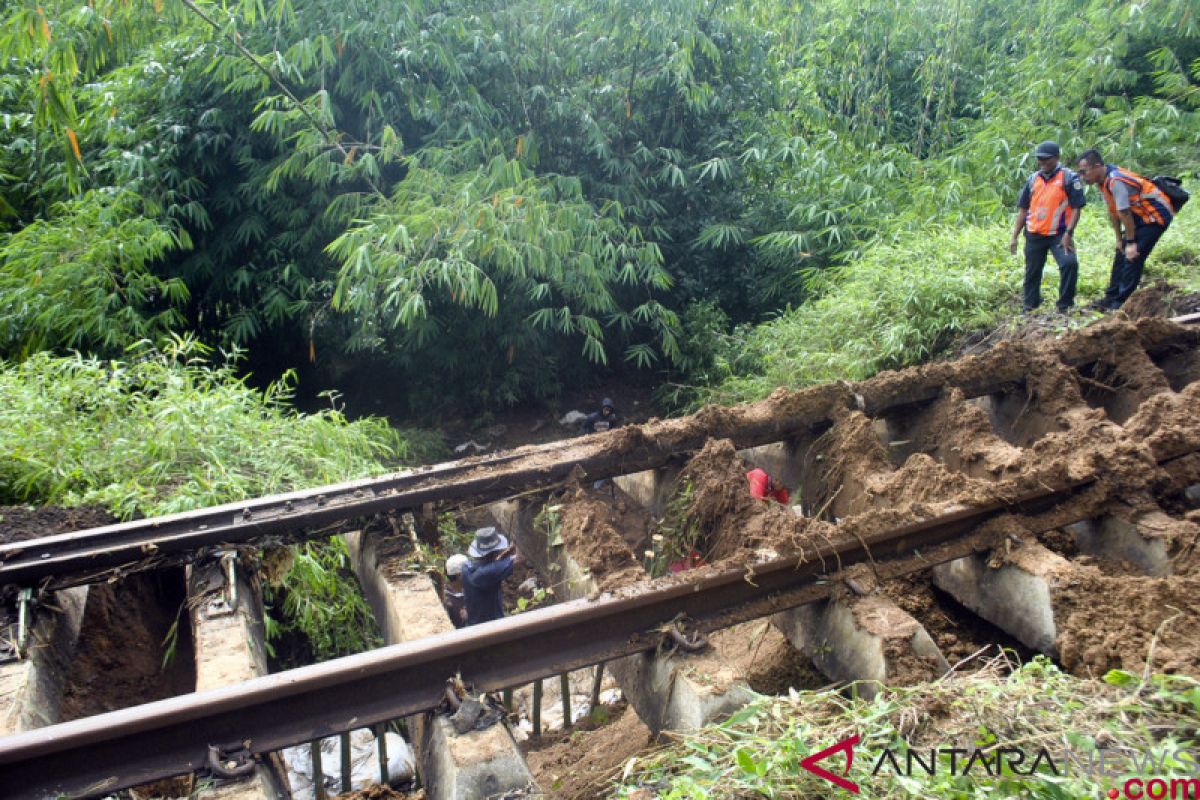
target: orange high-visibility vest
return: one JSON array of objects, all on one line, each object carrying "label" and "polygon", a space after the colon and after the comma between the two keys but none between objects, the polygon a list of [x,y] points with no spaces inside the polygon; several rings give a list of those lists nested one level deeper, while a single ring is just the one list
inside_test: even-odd
[{"label": "orange high-visibility vest", "polygon": [[1107,176],[1101,185],[1101,190],[1111,215],[1116,216],[1117,211],[1111,189],[1112,182],[1120,181],[1129,188],[1130,211],[1141,224],[1149,224],[1166,225],[1173,219],[1174,209],[1169,199],[1150,181],[1128,170],[1108,164]]},{"label": "orange high-visibility vest", "polygon": [[1026,229],[1029,233],[1044,236],[1056,235],[1066,228],[1065,222],[1069,221],[1069,201],[1066,184],[1067,170],[1060,168],[1048,181],[1041,171],[1035,173],[1030,180],[1030,203],[1026,218]]}]

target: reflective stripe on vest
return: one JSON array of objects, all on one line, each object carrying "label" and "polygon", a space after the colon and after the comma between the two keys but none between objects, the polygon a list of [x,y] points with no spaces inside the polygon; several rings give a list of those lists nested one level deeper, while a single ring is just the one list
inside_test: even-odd
[{"label": "reflective stripe on vest", "polygon": [[1068,207],[1068,199],[1065,182],[1066,170],[1061,168],[1048,181],[1040,171],[1031,178],[1031,190],[1030,203],[1026,219],[1026,228],[1029,233],[1043,236],[1056,235],[1066,228],[1064,215]]},{"label": "reflective stripe on vest", "polygon": [[1150,181],[1130,171],[1117,167],[1110,167],[1108,175],[1102,184],[1101,189],[1110,213],[1116,217],[1115,200],[1109,188],[1111,181],[1118,180],[1127,186],[1129,191],[1130,211],[1141,224],[1149,224],[1166,225],[1173,219],[1174,210],[1169,199]]}]

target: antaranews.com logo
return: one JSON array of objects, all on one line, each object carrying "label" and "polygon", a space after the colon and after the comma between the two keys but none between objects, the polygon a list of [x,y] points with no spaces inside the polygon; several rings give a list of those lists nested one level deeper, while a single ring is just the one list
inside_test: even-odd
[{"label": "antaranews.com logo", "polygon": [[[870,777],[902,776],[907,777],[956,777],[980,781],[1024,779],[1033,782],[1050,777],[1086,777],[1111,786],[1099,795],[1110,800],[1200,800],[1200,777],[1167,777],[1168,772],[1188,771],[1200,774],[1200,752],[1184,749],[1145,752],[1127,748],[1103,747],[1082,751],[1065,742],[1055,755],[1046,747],[1031,750],[1023,747],[995,745],[986,748],[954,746],[881,748],[878,752],[864,753],[859,760]],[[800,762],[803,769],[852,794],[859,794],[860,786],[850,775],[856,758],[855,748],[862,740],[857,734],[810,755]],[[840,760],[836,756],[844,757],[844,766],[835,772]]]}]

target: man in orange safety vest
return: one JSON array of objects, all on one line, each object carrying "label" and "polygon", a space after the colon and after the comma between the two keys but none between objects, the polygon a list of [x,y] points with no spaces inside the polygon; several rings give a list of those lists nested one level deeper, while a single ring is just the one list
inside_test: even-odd
[{"label": "man in orange safety vest", "polygon": [[1052,254],[1059,268],[1060,276],[1057,307],[1060,312],[1067,312],[1074,304],[1078,272],[1078,260],[1073,239],[1074,230],[1080,219],[1080,211],[1086,202],[1083,187],[1078,175],[1060,165],[1060,149],[1058,143],[1047,141],[1037,146],[1035,155],[1039,168],[1027,181],[1017,201],[1018,212],[1014,221],[1009,252],[1016,253],[1021,232],[1025,232],[1025,272],[1023,290],[1023,306],[1027,313],[1041,305],[1041,282],[1047,254]]},{"label": "man in orange safety vest", "polygon": [[1095,304],[1100,309],[1118,310],[1136,289],[1141,278],[1146,261],[1155,245],[1172,221],[1176,210],[1171,201],[1154,183],[1127,169],[1105,163],[1098,150],[1090,149],[1081,154],[1078,163],[1081,176],[1086,183],[1099,186],[1106,203],[1110,220],[1116,236],[1116,249],[1108,286],[1103,298]]}]

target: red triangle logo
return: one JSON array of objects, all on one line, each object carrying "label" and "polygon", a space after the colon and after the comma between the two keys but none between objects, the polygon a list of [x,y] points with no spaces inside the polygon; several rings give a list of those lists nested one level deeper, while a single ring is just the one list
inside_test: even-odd
[{"label": "red triangle logo", "polygon": [[[857,734],[819,752],[810,755],[800,762],[802,768],[834,784],[855,794],[859,793],[858,785],[844,777],[849,774],[854,758],[854,746],[859,743],[860,737]],[[817,765],[817,763],[838,752],[846,752],[846,768],[841,777]]]}]

